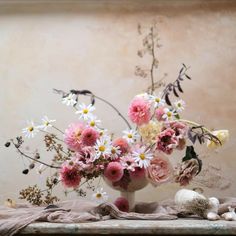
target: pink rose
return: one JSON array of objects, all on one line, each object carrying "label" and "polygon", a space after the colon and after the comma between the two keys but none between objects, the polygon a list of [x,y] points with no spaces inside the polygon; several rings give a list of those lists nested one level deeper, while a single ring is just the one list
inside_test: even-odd
[{"label": "pink rose", "polygon": [[171,165],[169,161],[165,158],[159,155],[160,156],[155,156],[151,161],[150,165],[147,169],[147,177],[149,180],[155,187],[161,184],[168,182],[172,179],[172,174],[173,170]]}]

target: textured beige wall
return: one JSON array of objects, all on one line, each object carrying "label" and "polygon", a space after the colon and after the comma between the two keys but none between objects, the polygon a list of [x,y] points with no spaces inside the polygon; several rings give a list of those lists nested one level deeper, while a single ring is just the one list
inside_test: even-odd
[{"label": "textured beige wall", "polygon": [[[230,142],[217,153],[210,154],[203,162],[213,164],[212,173],[217,169],[216,173],[211,177],[216,183],[213,189],[205,188],[206,193],[214,195],[235,195],[236,186],[235,181],[235,170],[236,166],[235,147],[236,84],[235,73],[236,51],[236,2],[230,1],[147,1],[69,1],[54,3],[35,1],[26,1],[22,4],[17,1],[0,1],[0,105],[1,129],[0,182],[0,202],[7,197],[16,198],[18,190],[35,182],[42,183],[42,178],[32,173],[27,176],[21,174],[23,167],[22,161],[13,150],[7,150],[3,145],[7,138],[17,135],[25,124],[25,120],[32,118],[36,120],[45,114],[52,118],[56,118],[59,126],[65,128],[68,123],[77,119],[72,110],[60,104],[58,96],[52,93],[52,87],[67,90],[74,88],[80,89],[86,88],[109,100],[120,109],[122,113],[126,114],[129,101],[135,94],[140,92],[146,87],[148,82],[134,76],[134,66],[144,63],[149,63],[148,59],[140,60],[136,54],[141,45],[141,39],[137,33],[137,23],[148,26],[155,20],[158,24],[162,47],[159,52],[160,68],[156,78],[161,77],[164,73],[168,73],[167,82],[175,79],[182,62],[191,66],[190,74],[194,80],[185,82],[183,86],[185,91],[183,98],[187,103],[188,107],[185,113],[186,118],[193,119],[212,128],[225,128],[230,130],[231,136]],[[150,186],[140,191],[137,195],[138,200],[154,200],[172,196],[179,187],[173,184],[169,184],[155,189]],[[118,134],[125,126],[116,115],[110,116],[111,111],[99,103],[97,107],[98,113],[108,128]],[[32,146],[42,148],[39,136],[32,142]],[[117,192],[105,187],[109,194],[117,196]],[[174,153],[171,160],[181,157],[182,153]],[[45,153],[44,160],[50,159],[50,155]],[[199,148],[200,153],[205,154],[204,150]],[[219,178],[220,174],[226,177],[223,179]],[[191,186],[200,186],[198,182]]]}]

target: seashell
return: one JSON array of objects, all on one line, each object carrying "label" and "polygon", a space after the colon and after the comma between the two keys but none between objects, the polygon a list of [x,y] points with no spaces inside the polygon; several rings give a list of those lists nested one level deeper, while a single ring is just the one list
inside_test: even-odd
[{"label": "seashell", "polygon": [[178,191],[177,192],[175,196],[175,203],[180,206],[182,206],[189,202],[194,200],[195,199],[206,199],[203,195],[191,190],[186,189],[182,189]]},{"label": "seashell", "polygon": [[213,220],[211,221],[215,220],[219,220],[220,218],[220,217],[217,213],[213,212],[209,212],[206,214],[206,218],[209,220]]},{"label": "seashell", "polygon": [[228,221],[235,221],[236,220],[236,216],[235,209],[231,207],[228,207],[229,211],[230,212],[227,212],[221,215],[221,217]]}]

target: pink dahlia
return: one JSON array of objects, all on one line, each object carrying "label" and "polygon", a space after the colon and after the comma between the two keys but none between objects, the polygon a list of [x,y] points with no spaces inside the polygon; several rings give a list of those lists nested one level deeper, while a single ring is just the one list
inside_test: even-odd
[{"label": "pink dahlia", "polygon": [[158,121],[165,121],[165,119],[163,119],[163,115],[165,114],[164,109],[164,107],[161,107],[157,108],[155,112],[155,116]]},{"label": "pink dahlia", "polygon": [[160,156],[155,156],[151,161],[150,165],[147,169],[147,177],[154,186],[157,186],[163,183],[165,183],[171,180],[172,178],[172,174],[173,170],[171,165],[167,158],[165,158],[159,155]]},{"label": "pink dahlia", "polygon": [[82,133],[85,127],[85,125],[83,123],[79,122],[78,123],[74,123],[70,124],[68,128],[65,131],[64,140],[65,142],[71,150],[78,151],[80,151],[82,149],[81,136]]},{"label": "pink dahlia", "polygon": [[178,144],[178,140],[175,135],[175,131],[173,129],[169,128],[167,128],[167,129],[161,132],[157,137],[157,150],[161,151],[167,154],[171,154],[172,153],[174,148],[176,148]]},{"label": "pink dahlia", "polygon": [[129,152],[130,147],[126,139],[122,138],[118,138],[113,141],[113,146],[118,147],[119,147],[120,152],[121,151],[120,155],[123,155],[127,153],[128,152]]},{"label": "pink dahlia", "polygon": [[149,122],[151,118],[150,103],[146,100],[140,97],[135,97],[137,98],[134,98],[129,107],[128,114],[129,117],[132,122],[138,125],[140,125],[145,124]]},{"label": "pink dahlia", "polygon": [[129,212],[129,203],[127,199],[123,197],[118,197],[114,203],[115,206],[121,211],[125,212]]},{"label": "pink dahlia", "polygon": [[79,186],[81,179],[81,175],[80,177],[78,166],[72,162],[67,162],[63,164],[60,171],[60,177],[62,184],[66,187],[71,187],[75,188]]},{"label": "pink dahlia", "polygon": [[112,182],[116,182],[118,181],[122,178],[124,173],[123,168],[121,164],[117,162],[110,162],[106,168],[105,167],[104,175],[108,180]]},{"label": "pink dahlia", "polygon": [[89,128],[85,128],[82,132],[81,137],[81,143],[85,146],[93,146],[96,142],[96,141],[99,137],[99,132],[97,132],[94,128],[88,127]]},{"label": "pink dahlia", "polygon": [[124,169],[130,170],[131,171],[135,171],[135,167],[137,167],[137,163],[135,162],[133,157],[130,155],[126,155],[128,156],[123,156],[120,160],[120,162]]},{"label": "pink dahlia", "polygon": [[134,171],[131,171],[129,172],[131,180],[132,179],[139,179],[145,177],[145,175],[146,173],[144,168],[137,167],[136,166]]}]

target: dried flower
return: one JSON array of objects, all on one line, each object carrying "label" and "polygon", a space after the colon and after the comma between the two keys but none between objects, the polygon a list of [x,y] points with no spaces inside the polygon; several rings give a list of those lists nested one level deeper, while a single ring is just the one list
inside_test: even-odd
[{"label": "dried flower", "polygon": [[199,171],[199,162],[195,159],[191,159],[183,162],[182,163],[177,170],[176,176],[175,177],[175,181],[176,183],[180,183],[180,186],[185,186],[189,184],[193,178],[194,177],[196,176]]}]

